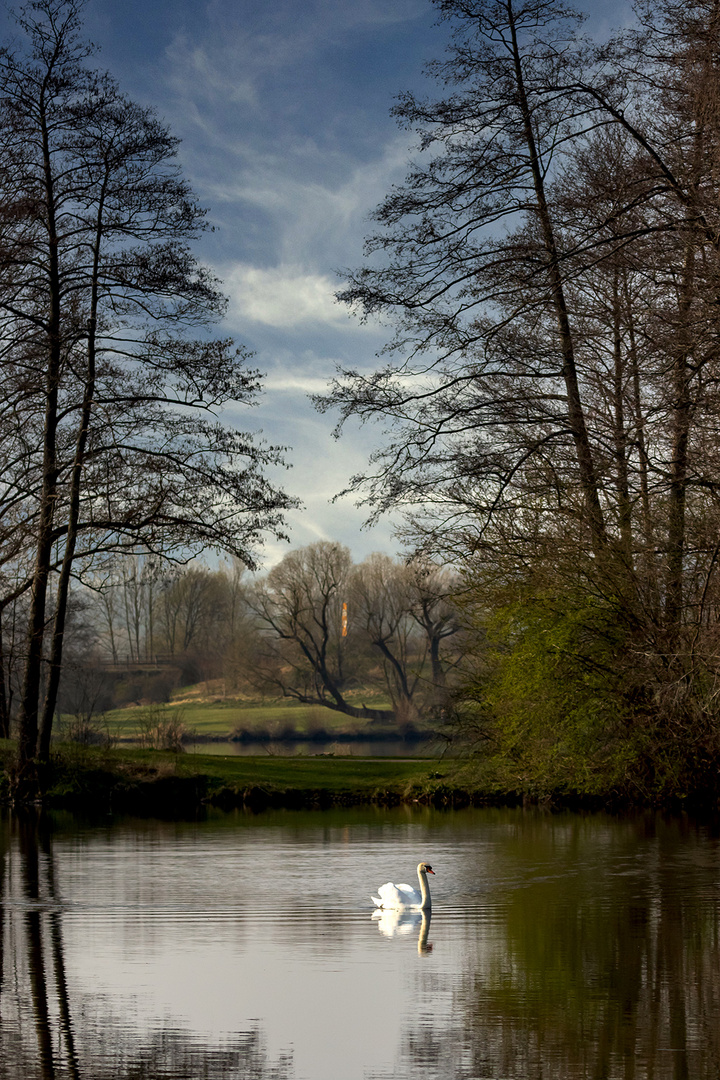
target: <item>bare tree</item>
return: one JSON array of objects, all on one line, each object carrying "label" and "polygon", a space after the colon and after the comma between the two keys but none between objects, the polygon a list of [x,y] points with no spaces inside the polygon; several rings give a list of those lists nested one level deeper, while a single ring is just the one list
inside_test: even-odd
[{"label": "bare tree", "polygon": [[173,656],[187,654],[189,650],[197,650],[200,654],[221,656],[228,642],[230,614],[225,576],[218,572],[212,572],[203,567],[189,567],[168,576],[159,584],[155,617],[156,636],[163,648]]},{"label": "bare tree", "polygon": [[46,755],[61,664],[65,614],[72,568],[97,553],[143,547],[160,554],[185,553],[196,544],[216,544],[252,564],[252,548],[266,528],[277,532],[287,498],[264,481],[262,466],[278,459],[275,449],[255,446],[250,436],[227,430],[214,417],[225,400],[250,401],[258,388],[257,373],[245,370],[246,355],[226,341],[212,340],[207,332],[225,304],[216,282],[194,259],[187,244],[202,232],[204,215],[175,164],[177,142],[151,112],[125,99],[110,77],[87,66],[90,49],[81,41],[80,0],[39,0],[22,8],[16,18],[25,44],[0,51],[0,221],[0,320],[4,342],[4,367],[23,407],[41,404],[43,423],[27,429],[17,452],[17,490],[26,494],[11,505],[24,526],[24,546],[15,557],[22,562],[31,539],[35,546],[34,568],[21,586],[30,590],[27,658],[20,716],[20,762],[29,761],[36,752],[41,671],[50,575],[58,574],[40,750]]},{"label": "bare tree", "polygon": [[580,78],[580,49],[573,49],[574,15],[562,5],[501,0],[437,0],[441,15],[450,21],[454,36],[446,59],[430,65],[430,73],[453,90],[446,97],[430,102],[405,94],[394,111],[402,123],[418,130],[423,159],[374,214],[381,229],[367,241],[368,253],[382,252],[382,261],[355,273],[339,297],[367,314],[392,318],[398,330],[389,348],[401,358],[370,375],[344,370],[319,408],[339,408],[342,419],[384,417],[392,437],[372,458],[373,470],[352,480],[351,489],[363,488],[377,513],[397,506],[429,508],[444,525],[434,542],[447,545],[452,522],[462,545],[484,538],[502,511],[514,512],[516,484],[537,488],[537,475],[554,457],[564,460],[567,516],[576,520],[595,555],[603,558],[609,544],[596,455],[588,431],[587,410],[577,366],[575,333],[568,305],[562,230],[555,218],[548,187],[559,157],[593,120],[585,107],[556,93],[558,78]]},{"label": "bare tree", "polygon": [[456,665],[456,654],[449,657],[443,652],[443,643],[457,636],[462,629],[457,602],[457,595],[461,589],[461,581],[457,573],[449,569],[444,569],[425,560],[418,559],[411,562],[407,570],[407,602],[410,615],[423,630],[426,638],[431,670],[432,695],[437,705],[444,698],[448,683],[448,671]]},{"label": "bare tree", "polygon": [[[449,662],[440,645],[459,630],[459,619],[450,597],[458,582],[453,576],[427,564],[408,564],[379,553],[354,566],[347,549],[336,543],[320,542],[288,554],[264,579],[246,592],[246,603],[257,621],[256,634],[261,645],[253,651],[248,664],[285,695],[307,703],[322,705],[358,718],[410,721],[438,705],[445,692]],[[350,690],[374,686],[392,702],[392,710],[356,705],[348,700]]]},{"label": "bare tree", "polygon": [[394,719],[394,711],[353,705],[346,698],[353,655],[343,634],[342,606],[348,593],[351,558],[348,549],[337,543],[322,541],[288,554],[248,596],[248,604],[265,630],[265,640],[271,655],[270,670],[278,688],[284,695],[306,703],[321,705],[354,717],[372,719]]},{"label": "bare tree", "polygon": [[425,643],[409,613],[405,567],[386,555],[374,554],[352,570],[349,593],[352,621],[382,657],[385,686],[393,703],[396,714],[409,719],[414,713],[413,701],[417,690],[425,657]]}]

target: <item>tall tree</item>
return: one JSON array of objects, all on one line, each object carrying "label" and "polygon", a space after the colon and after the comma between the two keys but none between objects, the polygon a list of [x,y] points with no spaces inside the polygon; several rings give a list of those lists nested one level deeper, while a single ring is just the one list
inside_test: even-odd
[{"label": "tall tree", "polygon": [[244,370],[245,354],[207,334],[225,306],[216,281],[195,259],[188,244],[204,229],[204,213],[177,169],[177,141],[151,112],[127,100],[110,77],[87,66],[91,50],[82,39],[81,0],[32,0],[16,14],[21,44],[0,51],[0,322],[3,339],[14,344],[2,357],[18,402],[41,406],[43,421],[20,464],[31,481],[20,514],[34,540],[34,568],[27,582],[31,593],[27,653],[20,716],[19,756],[22,764],[35,755],[50,573],[58,572],[42,750],[46,754],[60,667],[69,582],[75,562],[96,552],[142,545],[162,554],[204,542],[215,544],[252,563],[252,545],[266,528],[277,531],[288,498],[266,483],[260,467],[278,458],[276,450],[254,446],[250,437],[226,430],[214,417],[225,400],[250,401],[258,386],[257,374]]},{"label": "tall tree", "polygon": [[[444,87],[433,101],[405,95],[394,112],[419,134],[421,158],[376,212],[377,231],[368,241],[368,263],[353,275],[340,297],[397,327],[386,352],[395,358],[374,372],[342,371],[319,408],[339,408],[340,420],[381,418],[389,430],[365,474],[351,479],[350,490],[363,490],[376,514],[393,507],[410,512],[406,533],[416,548],[449,551],[470,566],[480,606],[491,596],[511,614],[503,647],[511,654],[526,635],[544,665],[549,638],[535,632],[549,610],[571,639],[578,672],[605,667],[587,700],[612,684],[614,729],[637,738],[638,763],[661,760],[669,738],[689,762],[720,760],[714,715],[720,676],[714,620],[720,610],[720,465],[717,450],[720,254],[720,110],[717,89],[720,7],[716,0],[638,2],[638,25],[596,49],[574,35],[575,14],[561,3],[514,0],[436,0],[453,33],[447,56],[429,69]],[[598,739],[606,739],[609,728],[598,723]]]},{"label": "tall tree", "polygon": [[392,347],[402,359],[369,376],[356,371],[343,371],[320,408],[338,407],[342,418],[384,416],[394,436],[374,457],[375,471],[353,479],[352,487],[365,487],[377,510],[424,502],[448,517],[475,518],[481,535],[501,511],[519,478],[535,485],[534,472],[560,453],[572,464],[573,516],[579,515],[595,556],[602,556],[610,544],[602,501],[597,460],[588,429],[587,410],[577,366],[575,333],[567,301],[561,230],[554,216],[547,189],[559,155],[582,131],[586,110],[554,92],[560,71],[566,80],[579,77],[581,49],[573,43],[575,15],[560,3],[507,0],[437,0],[442,17],[450,21],[454,35],[446,59],[430,65],[430,74],[453,90],[446,97],[427,102],[405,94],[394,111],[402,123],[419,131],[422,161],[375,212],[381,230],[367,241],[368,251],[384,254],[380,264],[359,269],[339,296],[368,314],[393,317],[398,328]]}]

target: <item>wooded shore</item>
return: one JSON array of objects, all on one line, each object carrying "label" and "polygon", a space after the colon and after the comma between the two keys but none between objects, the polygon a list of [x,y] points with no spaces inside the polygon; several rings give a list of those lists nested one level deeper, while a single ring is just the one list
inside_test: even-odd
[{"label": "wooded shore", "polygon": [[452,805],[451,789],[444,790],[445,770],[439,770],[437,762],[426,759],[393,759],[297,757],[266,756],[262,758],[177,753],[122,747],[107,749],[66,746],[54,753],[47,764],[36,763],[31,772],[19,773],[14,767],[14,747],[7,741],[2,748],[4,770],[0,790],[2,802],[20,804],[31,801],[54,807],[169,814],[193,812],[207,804],[230,808],[245,806],[256,811],[269,806],[321,807],[370,803],[393,805],[406,801],[442,799]]},{"label": "wooded shore", "polygon": [[178,754],[133,748],[63,748],[45,765],[37,765],[32,776],[13,770],[14,748],[7,741],[0,749],[3,771],[0,781],[0,803],[18,808],[30,804],[99,814],[120,813],[166,817],[194,816],[210,806],[257,813],[269,808],[316,809],[358,805],[395,806],[426,805],[450,809],[484,805],[543,805],[550,809],[607,810],[613,812],[648,807],[713,815],[720,809],[718,798],[706,792],[668,799],[615,790],[593,795],[568,789],[544,791],[518,785],[514,788],[484,783],[464,764],[452,760],[300,757],[226,757],[198,754]]}]

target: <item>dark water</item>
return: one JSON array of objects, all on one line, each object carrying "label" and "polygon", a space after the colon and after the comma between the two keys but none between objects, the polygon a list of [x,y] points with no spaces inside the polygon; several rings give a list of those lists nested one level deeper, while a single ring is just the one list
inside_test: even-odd
[{"label": "dark water", "polygon": [[186,744],[185,752],[223,756],[316,756],[320,755],[380,758],[420,758],[438,759],[448,755],[446,745],[434,740],[410,741],[398,740],[318,741],[295,741],[274,740],[261,742],[249,741],[193,742]]},{"label": "dark water", "polygon": [[[393,1077],[513,1080],[714,1078],[720,1077],[720,845],[713,829],[648,815],[622,819],[490,810],[449,813],[405,810],[215,815],[200,823],[113,821],[84,825],[67,816],[38,819],[5,818],[0,825],[0,963],[0,1076],[20,1080],[146,1080],[163,1077],[178,1080],[388,1080]],[[432,917],[374,918],[369,893],[387,879],[414,883],[414,865],[423,858],[434,866]]]}]

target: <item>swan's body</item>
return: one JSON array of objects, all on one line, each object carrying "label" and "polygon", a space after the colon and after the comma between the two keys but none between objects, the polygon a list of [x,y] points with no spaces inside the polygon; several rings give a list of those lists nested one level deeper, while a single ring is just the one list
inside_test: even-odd
[{"label": "swan's body", "polygon": [[430,864],[420,863],[417,868],[418,878],[420,886],[420,891],[407,884],[394,884],[389,882],[379,887],[377,896],[370,897],[379,909],[406,909],[427,910],[431,908],[431,898],[427,878],[427,873],[435,875]]}]

